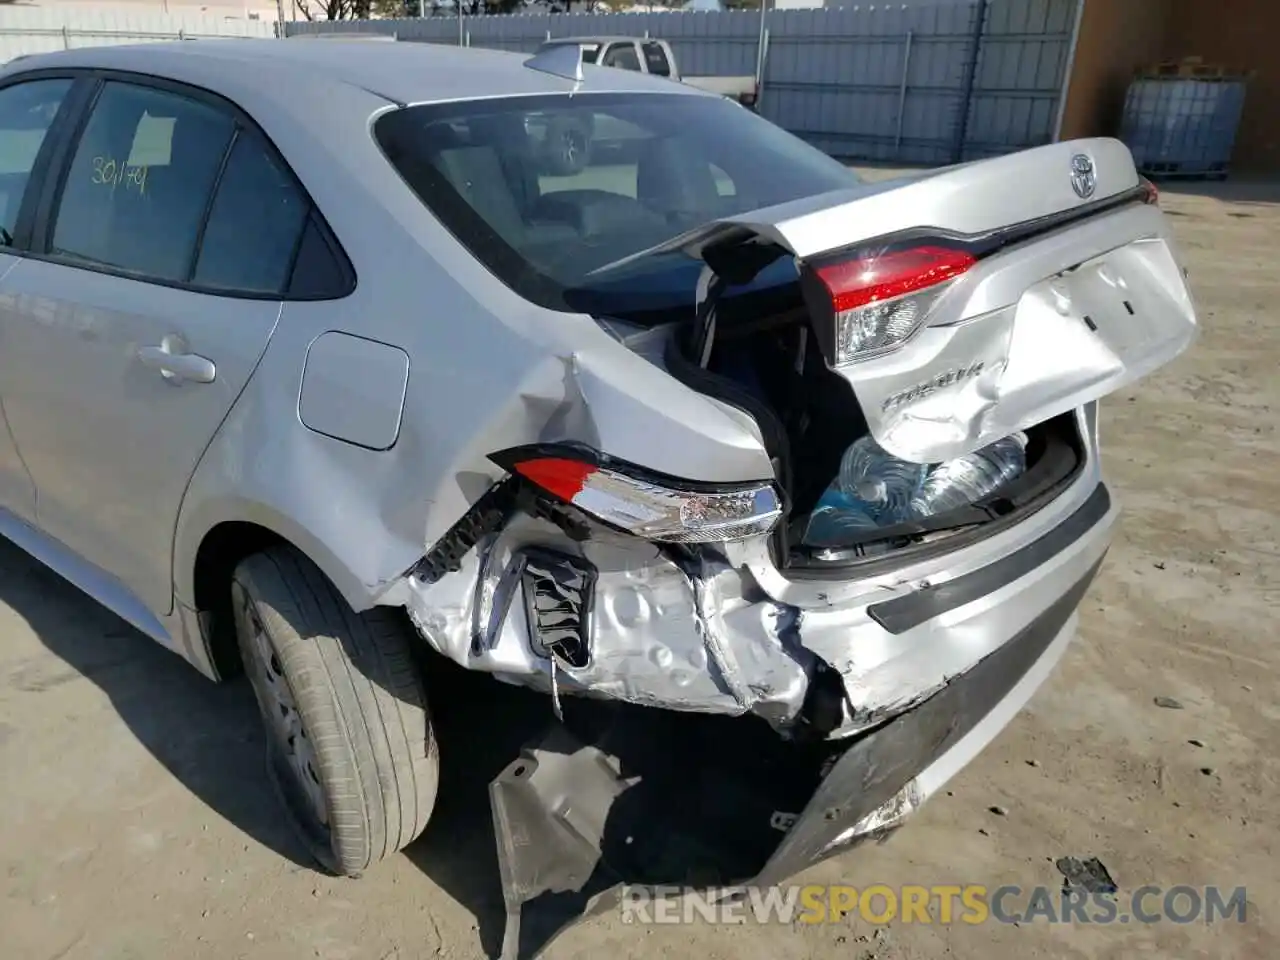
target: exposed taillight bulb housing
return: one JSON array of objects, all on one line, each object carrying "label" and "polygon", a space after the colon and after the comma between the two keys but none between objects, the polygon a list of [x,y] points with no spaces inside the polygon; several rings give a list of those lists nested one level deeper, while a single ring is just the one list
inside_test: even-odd
[{"label": "exposed taillight bulb housing", "polygon": [[923,245],[876,253],[861,252],[852,257],[814,266],[812,271],[829,300],[834,328],[831,362],[838,366],[890,352],[907,341],[922,325],[942,291],[976,262],[976,258],[966,250],[939,245]]},{"label": "exposed taillight bulb housing", "polygon": [[739,540],[771,532],[784,512],[781,497],[773,482],[763,481],[741,484],[705,484],[664,476],[609,458],[597,452],[571,445],[537,445],[494,453],[490,459],[513,474],[519,475],[547,494],[614,528],[651,541],[677,543],[706,543]]}]

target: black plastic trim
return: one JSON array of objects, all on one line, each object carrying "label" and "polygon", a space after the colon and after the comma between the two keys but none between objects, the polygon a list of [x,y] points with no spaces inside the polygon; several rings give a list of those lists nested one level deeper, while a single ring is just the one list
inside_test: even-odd
[{"label": "black plastic trim", "polygon": [[1086,502],[1069,517],[1045,535],[1002,559],[980,569],[945,582],[931,585],[908,595],[868,606],[868,615],[890,633],[899,634],[991,593],[1010,583],[1041,565],[1079,540],[1109,513],[1112,503],[1109,491],[1104,483],[1099,483]]},{"label": "black plastic trim", "polygon": [[[56,141],[52,143],[54,131],[52,127],[44,146],[50,150],[46,154],[43,147],[37,158],[37,163],[44,165],[38,172],[38,192],[24,201],[23,213],[31,217],[20,234],[21,239],[13,253],[25,257],[39,256],[38,251],[43,250],[54,200],[59,193],[74,150],[79,141],[88,117],[99,95],[101,84],[98,78],[82,74],[68,73],[74,80],[72,91],[55,121],[57,126]],[[28,188],[29,194],[35,184],[29,183]]]},{"label": "black plastic trim", "polygon": [[197,271],[209,222],[218,197],[227,166],[235,148],[241,137],[243,128],[238,123],[233,126],[231,135],[224,147],[200,221],[185,276],[185,282],[191,283]]},{"label": "black plastic trim", "polygon": [[580,542],[590,538],[590,530],[584,513],[553,498],[516,474],[511,474],[498,481],[476,501],[467,511],[428,551],[409,572],[428,583],[437,582],[446,575],[460,571],[463,559],[483,539],[499,532],[517,510],[531,517],[552,523],[558,527],[573,541]]},{"label": "black plastic trim", "polygon": [[858,241],[853,244],[806,258],[805,264],[814,268],[847,261],[873,251],[878,254],[909,249],[929,242],[967,251],[977,258],[982,259],[1010,246],[1054,231],[1064,226],[1091,218],[1110,211],[1135,204],[1147,205],[1147,190],[1141,183],[1113,196],[1033,219],[1013,224],[983,234],[966,234],[935,227],[919,227]]},{"label": "black plastic trim", "polygon": [[63,80],[68,83],[68,87],[50,124],[35,158],[18,208],[10,243],[3,246],[3,252],[20,256],[29,245],[37,216],[38,204],[50,171],[56,169],[53,160],[57,158],[72,130],[83,106],[84,98],[89,95],[83,82],[73,74],[61,71],[34,72],[7,79],[0,90],[29,83]]},{"label": "black plastic trim", "polygon": [[435,583],[447,574],[460,571],[462,560],[481,539],[498,531],[507,522],[516,505],[516,495],[519,484],[517,478],[509,477],[498,482],[481,496],[427,552],[410,573],[429,583]]},{"label": "black plastic trim", "polygon": [[[516,564],[522,589],[529,643],[535,654],[544,659],[557,659],[576,669],[585,669],[592,660],[592,629],[595,610],[595,591],[599,569],[586,558],[554,549],[531,546],[521,550]],[[544,632],[553,632],[559,639],[548,640]],[[547,580],[556,585],[551,591],[544,588]],[[574,635],[571,640],[563,635],[569,631]]]}]

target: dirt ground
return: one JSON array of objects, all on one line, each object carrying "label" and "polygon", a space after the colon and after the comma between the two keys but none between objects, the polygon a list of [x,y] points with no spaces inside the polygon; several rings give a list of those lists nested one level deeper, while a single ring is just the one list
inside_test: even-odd
[{"label": "dirt ground", "polygon": [[[1199,345],[1176,364],[1105,404],[1102,433],[1111,482],[1126,510],[1120,535],[1082,608],[1082,633],[1056,674],[998,741],[886,845],[862,849],[809,871],[804,881],[854,884],[1061,884],[1054,859],[1099,856],[1125,894],[1145,884],[1247,887],[1246,923],[1125,925],[869,925],[858,919],[831,926],[628,926],[609,915],[575,928],[550,949],[552,959],[696,957],[741,960],[964,958],[1280,957],[1280,925],[1274,909],[1280,829],[1280,663],[1275,634],[1280,610],[1280,315],[1280,188],[1245,184],[1213,189],[1167,188],[1163,199],[1185,249],[1205,331]],[[244,685],[217,688],[9,546],[0,543],[0,765],[0,956],[17,960],[308,958],[371,960],[481,957],[501,941],[501,906],[482,782],[454,790],[418,844],[358,882],[326,878],[307,868],[263,778],[255,714]],[[1183,709],[1157,707],[1156,697],[1175,698]]]}]

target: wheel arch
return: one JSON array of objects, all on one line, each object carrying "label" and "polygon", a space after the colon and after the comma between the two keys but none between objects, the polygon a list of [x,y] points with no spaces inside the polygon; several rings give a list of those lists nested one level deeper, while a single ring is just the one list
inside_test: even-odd
[{"label": "wheel arch", "polygon": [[200,614],[207,653],[214,672],[220,680],[239,674],[243,668],[232,625],[229,583],[236,566],[249,555],[289,542],[277,532],[254,523],[242,521],[223,521],[211,528],[200,541],[192,565],[191,595],[195,608]]},{"label": "wheel arch", "polygon": [[241,667],[230,617],[230,578],[236,566],[247,557],[276,545],[290,545],[311,560],[331,582],[353,610],[360,611],[375,605],[372,593],[346,565],[324,543],[286,515],[261,504],[239,501],[200,511],[200,519],[189,519],[180,526],[175,547],[174,585],[178,603],[197,614],[213,674],[220,680],[239,674]]}]

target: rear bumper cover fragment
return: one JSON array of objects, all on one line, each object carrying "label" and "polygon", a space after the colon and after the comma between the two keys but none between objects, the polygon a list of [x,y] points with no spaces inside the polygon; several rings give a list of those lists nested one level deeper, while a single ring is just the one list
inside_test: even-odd
[{"label": "rear bumper cover fragment", "polygon": [[908,595],[870,605],[867,614],[891,634],[900,634],[1000,589],[1068,548],[1096,526],[1111,511],[1112,501],[1107,485],[1099,483],[1086,501],[1064,521],[1045,535],[997,561],[972,572],[940,584],[932,584]]},{"label": "rear bumper cover fragment", "polygon": [[[507,919],[502,959],[519,960],[536,957],[555,937],[574,922],[619,905],[626,884],[654,883],[652,873],[638,880],[622,865],[632,844],[669,848],[670,824],[681,812],[638,786],[640,778],[624,778],[621,761],[557,725],[541,741],[525,749],[489,786]],[[1005,645],[914,708],[851,742],[829,771],[758,873],[750,879],[717,877],[714,881],[758,888],[780,883],[811,865],[872,838],[882,837],[898,827],[918,803],[895,804],[895,797],[912,797],[914,779],[969,733],[1008,695],[1066,627],[1102,560],[1077,583]],[[674,861],[664,883],[706,886],[706,876],[676,875],[680,868]],[[752,847],[777,826],[765,815],[743,845]],[[894,817],[877,816],[888,805],[899,811]]]}]

